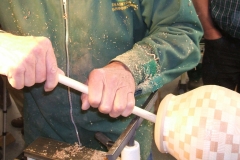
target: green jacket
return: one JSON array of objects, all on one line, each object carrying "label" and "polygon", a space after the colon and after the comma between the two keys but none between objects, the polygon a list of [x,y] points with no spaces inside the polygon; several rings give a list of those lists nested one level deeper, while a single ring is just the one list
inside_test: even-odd
[{"label": "green jacket", "polygon": [[[191,69],[197,65],[200,59],[199,42],[202,35],[202,29],[192,3],[186,0],[74,0],[68,1],[65,14],[62,0],[34,0],[34,2],[29,0],[1,0],[0,7],[0,23],[3,30],[19,35],[45,36],[49,38],[52,42],[59,66],[62,70],[67,72],[67,65],[69,65],[69,76],[72,78],[81,82],[85,82],[88,76],[89,72],[95,68],[103,67],[112,60],[120,61],[126,64],[134,75],[137,88],[141,93],[136,99],[136,105],[141,107],[147,96],[165,84],[173,80],[184,72]],[[95,109],[91,109],[87,111],[81,111],[80,93],[76,91],[72,90],[70,99],[68,98],[67,87],[59,84],[52,92],[48,93],[44,92],[43,88],[43,84],[37,84],[32,87],[25,87],[25,103],[24,114],[25,140],[27,145],[39,136],[48,137],[66,142],[73,143],[77,141],[76,134],[73,123],[71,122],[69,102],[73,103],[73,108],[72,113],[83,145],[91,148],[102,149],[98,142],[93,138],[96,131],[101,131],[114,140],[120,135],[133,117],[124,118],[122,117],[114,119],[100,113]],[[152,135],[152,123],[145,120],[137,131],[136,141],[140,142],[142,158],[145,159],[148,154],[151,147]],[[67,63],[66,46],[68,50],[69,63]],[[66,19],[67,17],[67,35],[69,35],[66,41]]]}]

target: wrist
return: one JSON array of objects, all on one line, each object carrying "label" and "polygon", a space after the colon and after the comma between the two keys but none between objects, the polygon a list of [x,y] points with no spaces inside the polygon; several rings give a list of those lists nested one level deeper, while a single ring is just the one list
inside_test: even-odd
[{"label": "wrist", "polygon": [[215,29],[211,28],[213,29],[204,30],[204,38],[210,40],[218,39],[222,37],[222,35],[219,30],[218,30],[214,28]]}]

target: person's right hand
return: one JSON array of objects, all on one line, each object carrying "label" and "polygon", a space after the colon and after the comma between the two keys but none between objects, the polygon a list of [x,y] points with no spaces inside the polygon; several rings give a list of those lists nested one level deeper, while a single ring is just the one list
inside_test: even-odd
[{"label": "person's right hand", "polygon": [[204,38],[208,40],[214,40],[218,39],[222,37],[222,35],[219,30],[213,27],[212,28],[206,29],[204,29]]},{"label": "person's right hand", "polygon": [[44,87],[45,91],[51,91],[57,85],[58,81],[58,72],[63,72],[58,69],[56,58],[53,50],[52,45],[49,39],[45,37],[20,36],[16,36],[8,33],[0,33],[0,74],[7,76],[9,82],[12,86],[17,89],[21,89],[25,86],[31,86],[37,83],[41,83],[46,81]]}]

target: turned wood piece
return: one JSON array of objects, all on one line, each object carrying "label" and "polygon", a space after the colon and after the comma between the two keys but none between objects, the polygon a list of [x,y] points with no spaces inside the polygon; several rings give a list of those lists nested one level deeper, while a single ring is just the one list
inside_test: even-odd
[{"label": "turned wood piece", "polygon": [[194,159],[219,159],[217,160],[226,159],[240,159],[240,95],[236,92],[223,87],[212,85],[207,85],[195,89],[181,95],[175,96],[171,94],[168,95],[164,98],[159,106],[155,126],[154,137],[156,145],[160,152],[165,153],[169,153],[177,159],[185,160]]}]

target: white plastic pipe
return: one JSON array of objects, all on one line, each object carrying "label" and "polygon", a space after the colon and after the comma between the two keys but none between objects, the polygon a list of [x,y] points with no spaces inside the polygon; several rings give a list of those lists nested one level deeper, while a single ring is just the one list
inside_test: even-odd
[{"label": "white plastic pipe", "polygon": [[[88,86],[77,81],[63,75],[59,74],[58,78],[59,83],[60,83],[76,90],[82,92],[86,94],[88,94]],[[140,108],[136,106],[134,106],[132,113],[136,115],[152,122],[155,123],[156,119],[156,115],[152,113]]]}]

